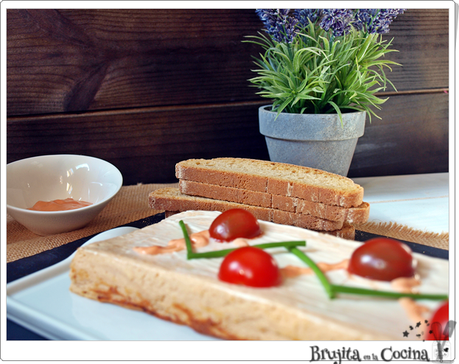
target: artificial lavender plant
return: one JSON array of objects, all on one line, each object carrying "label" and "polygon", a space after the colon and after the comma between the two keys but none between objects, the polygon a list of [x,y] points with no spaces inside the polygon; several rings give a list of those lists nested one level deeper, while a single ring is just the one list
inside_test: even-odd
[{"label": "artificial lavender plant", "polygon": [[384,40],[382,34],[389,33],[389,26],[398,15],[404,13],[402,9],[259,9],[255,11],[265,26],[265,33],[250,37],[249,41],[261,45],[264,51],[254,62],[259,67],[253,70],[258,76],[249,80],[261,90],[257,94],[273,100],[272,109],[277,112],[302,113],[338,113],[340,117],[342,113],[352,111],[366,111],[371,118],[372,114],[378,117],[373,110],[386,101],[375,95],[379,91],[385,90],[388,84],[395,88],[393,84],[386,78],[385,69],[391,70],[390,65],[400,65],[383,57],[394,50],[389,48],[392,42]]}]

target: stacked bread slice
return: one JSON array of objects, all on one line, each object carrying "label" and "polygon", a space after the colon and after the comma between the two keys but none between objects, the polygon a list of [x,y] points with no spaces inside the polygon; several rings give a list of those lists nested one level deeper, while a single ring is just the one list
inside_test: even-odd
[{"label": "stacked bread slice", "polygon": [[164,210],[169,214],[189,210],[198,210],[225,211],[232,208],[243,208],[253,213],[258,219],[320,231],[347,238],[353,238],[355,230],[351,224],[368,221],[370,206],[363,200],[364,189],[348,178],[316,169],[275,162],[237,158],[216,158],[214,159],[192,159],[179,162],[176,166],[176,176],[179,180],[179,188],[170,188],[153,191],[149,197],[150,207],[159,210]]}]

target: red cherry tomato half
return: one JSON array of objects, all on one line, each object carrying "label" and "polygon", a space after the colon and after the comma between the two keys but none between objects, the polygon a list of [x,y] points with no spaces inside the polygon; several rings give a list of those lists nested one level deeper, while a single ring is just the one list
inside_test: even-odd
[{"label": "red cherry tomato half", "polygon": [[369,240],[354,251],[350,259],[348,269],[349,272],[366,278],[383,281],[389,281],[401,277],[412,277],[415,273],[415,266],[410,248],[406,245],[395,240],[387,238],[375,238]]},{"label": "red cherry tomato half", "polygon": [[248,211],[241,209],[230,209],[219,215],[212,223],[209,229],[210,237],[211,237],[219,241],[229,242],[237,238],[254,238],[261,235],[261,230],[257,219]]},{"label": "red cherry tomato half", "polygon": [[229,283],[254,287],[271,287],[279,285],[282,279],[277,263],[271,255],[263,250],[255,247],[248,246],[237,249],[228,254],[224,259],[220,267],[218,278],[223,281]]},{"label": "red cherry tomato half", "polygon": [[438,308],[429,321],[429,325],[428,330],[425,335],[425,340],[434,340],[438,341],[443,340],[449,340],[449,328],[445,330],[448,324],[449,320],[449,313],[448,302],[445,302]]}]

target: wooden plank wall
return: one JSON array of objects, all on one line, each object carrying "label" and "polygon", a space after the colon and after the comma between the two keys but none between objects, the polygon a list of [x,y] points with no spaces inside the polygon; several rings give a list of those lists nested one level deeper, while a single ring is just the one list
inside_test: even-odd
[{"label": "wooden plank wall", "polygon": [[[116,165],[124,175],[124,184],[174,182],[174,164],[186,158],[209,158],[223,156],[269,159],[264,140],[258,131],[257,108],[270,102],[260,98],[246,80],[254,75],[249,71],[253,66],[251,56],[260,51],[257,46],[243,42],[244,36],[257,33],[262,26],[253,9],[231,9],[73,10],[40,10],[8,9],[7,17],[7,162],[43,154],[68,153],[86,154],[102,158]],[[353,177],[440,172],[448,172],[448,10],[434,9],[409,9],[393,23],[387,39],[394,37],[393,44],[398,53],[391,53],[390,58],[403,64],[388,75],[399,91],[387,90],[386,96],[390,97],[379,113],[382,119],[367,120],[365,135],[359,140],[349,175]]]}]

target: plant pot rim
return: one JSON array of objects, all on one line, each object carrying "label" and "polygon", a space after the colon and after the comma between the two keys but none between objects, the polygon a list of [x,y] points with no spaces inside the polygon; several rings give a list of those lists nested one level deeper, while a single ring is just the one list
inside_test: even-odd
[{"label": "plant pot rim", "polygon": [[289,140],[316,140],[320,141],[333,140],[347,140],[361,137],[364,133],[366,115],[365,111],[346,113],[342,114],[342,124],[338,114],[306,114],[284,113],[276,114],[278,113],[266,109],[272,105],[264,105],[259,108],[259,123],[260,133],[267,137]]},{"label": "plant pot rim", "polygon": [[[283,111],[279,114],[282,115],[325,115],[336,116],[339,114],[335,113],[318,114],[312,113],[302,113],[304,114],[296,113],[288,113]],[[272,104],[267,104],[269,105],[264,105],[259,108],[260,110],[264,110],[266,112],[272,113],[277,115],[277,112],[271,110],[272,106]],[[355,111],[346,111],[342,112],[342,115],[356,114],[365,113],[366,115],[366,111],[359,111],[353,110]]]}]

